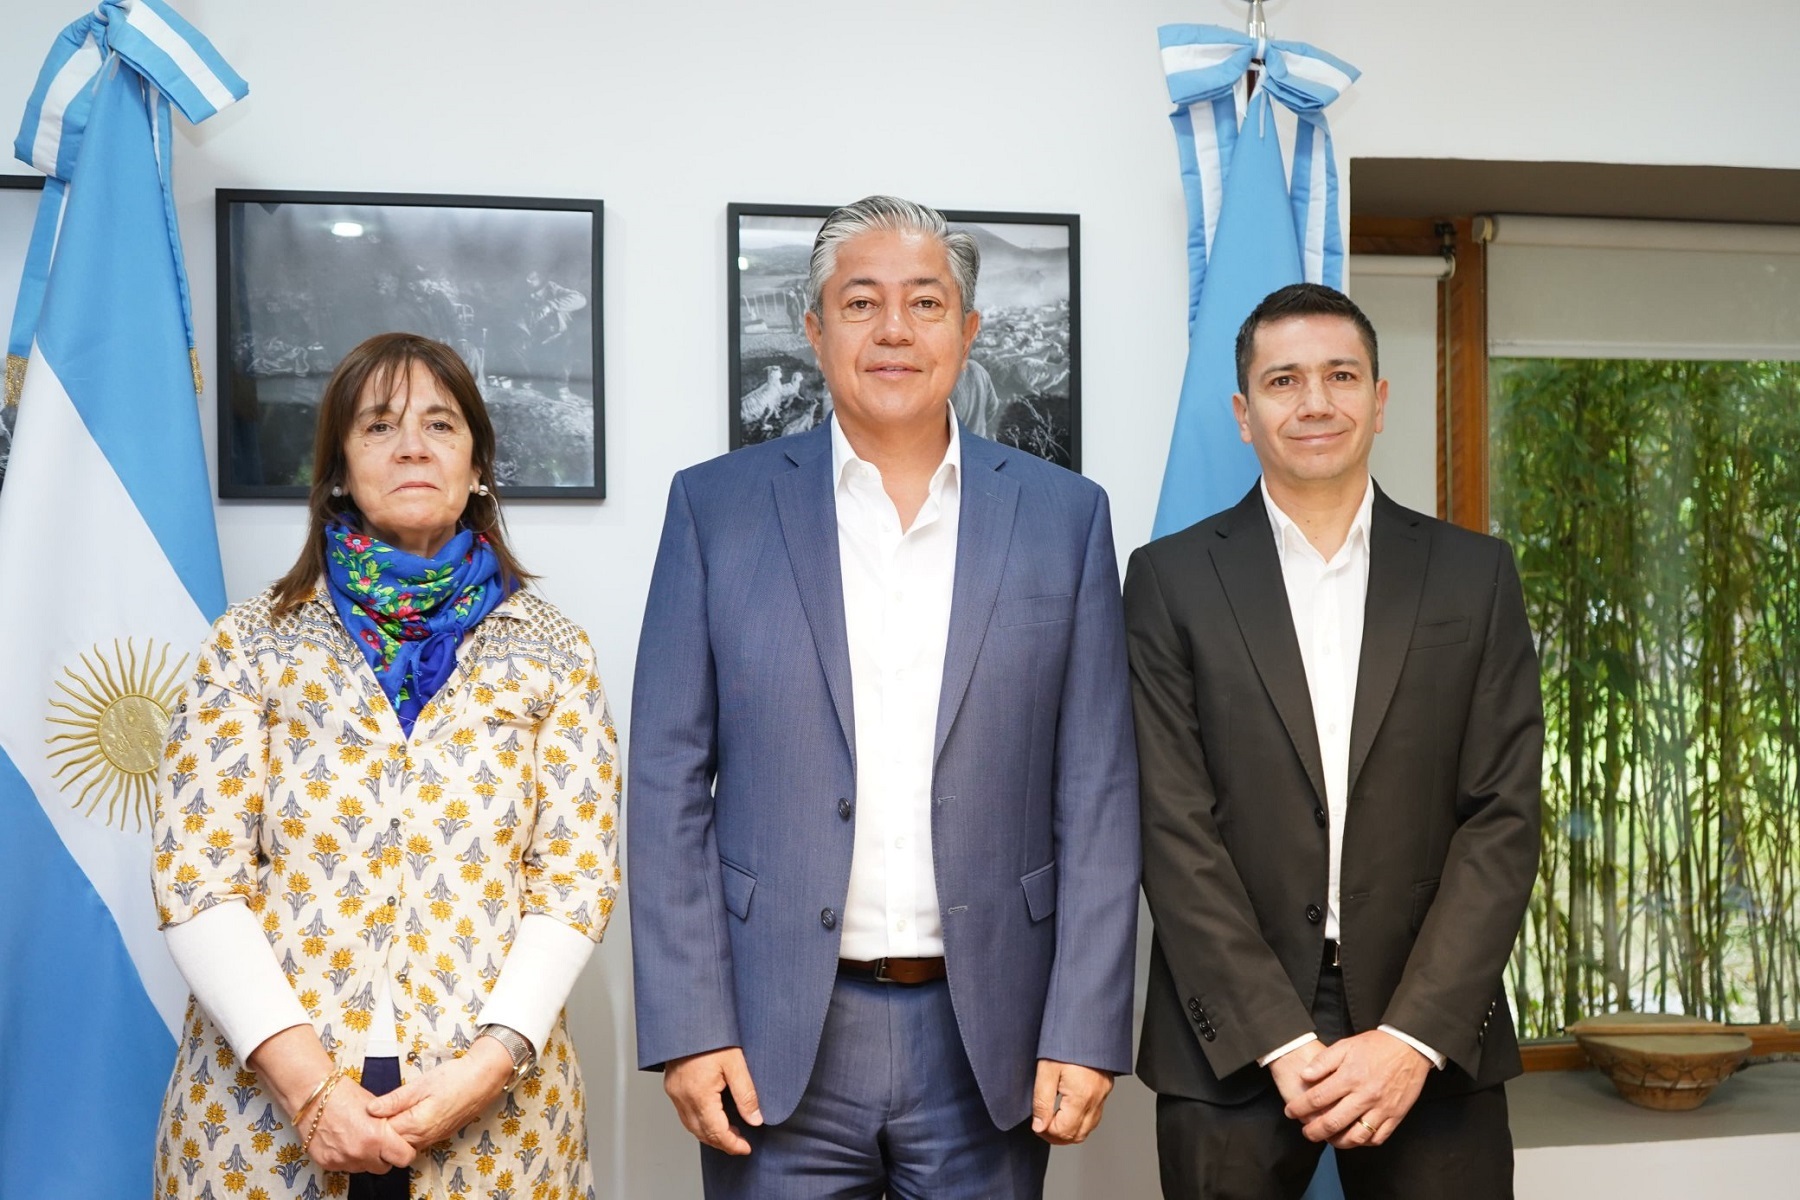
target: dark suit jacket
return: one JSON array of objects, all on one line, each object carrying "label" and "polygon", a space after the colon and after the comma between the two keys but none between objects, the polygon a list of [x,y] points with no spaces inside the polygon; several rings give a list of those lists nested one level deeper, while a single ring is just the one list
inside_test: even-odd
[{"label": "dark suit jacket", "polygon": [[[828,427],[716,458],[675,477],[648,601],[633,698],[627,828],[640,1066],[734,1044],[743,1046],[765,1117],[778,1123],[795,1109],[811,1073],[836,975],[840,916],[849,886],[858,769]],[[963,433],[960,521],[933,777],[932,842],[949,984],[960,1035],[992,1120],[1005,1129],[1027,1117],[1038,1057],[1116,1071],[1128,1070],[1139,869],[1135,766],[1120,597],[1107,501],[1097,485],[1039,459]]]},{"label": "dark suit jacket", "polygon": [[[1229,1104],[1250,1098],[1271,1081],[1254,1060],[1313,1029],[1310,1010],[1320,974],[1328,864],[1325,791],[1309,693],[1269,519],[1258,487],[1236,507],[1137,550],[1129,564],[1125,597],[1141,774],[1144,886],[1156,929],[1137,1071],[1157,1092]],[[1359,1033],[1387,1023],[1445,1054],[1452,1066],[1428,1079],[1427,1088],[1442,1093],[1495,1083],[1521,1071],[1501,978],[1535,878],[1538,857],[1542,719],[1538,667],[1512,554],[1505,544],[1400,507],[1378,491],[1373,505],[1365,625],[1353,715],[1340,884],[1340,938],[1351,1021]]]}]

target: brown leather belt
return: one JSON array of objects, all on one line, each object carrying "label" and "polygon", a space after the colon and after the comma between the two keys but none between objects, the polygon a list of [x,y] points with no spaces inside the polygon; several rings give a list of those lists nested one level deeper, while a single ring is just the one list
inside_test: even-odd
[{"label": "brown leather belt", "polygon": [[941,957],[925,958],[901,958],[889,957],[875,960],[852,960],[840,958],[838,962],[839,974],[879,982],[910,986],[932,982],[946,978],[945,960]]}]

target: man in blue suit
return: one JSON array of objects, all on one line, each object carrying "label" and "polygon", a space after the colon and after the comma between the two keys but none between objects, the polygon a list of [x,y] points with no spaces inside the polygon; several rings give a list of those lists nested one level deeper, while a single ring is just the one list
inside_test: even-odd
[{"label": "man in blue suit", "polygon": [[1139,864],[1135,761],[1117,567],[1105,493],[1082,477],[958,429],[948,401],[978,328],[976,243],[928,207],[873,196],[827,217],[812,252],[805,326],[835,404],[826,426],[717,458],[675,477],[640,643],[631,728],[629,849],[640,1067],[659,1068],[682,1122],[700,1141],[708,1197],[1039,1197],[1050,1145],[1082,1142],[1096,1125],[1115,1073],[1128,1069]]}]

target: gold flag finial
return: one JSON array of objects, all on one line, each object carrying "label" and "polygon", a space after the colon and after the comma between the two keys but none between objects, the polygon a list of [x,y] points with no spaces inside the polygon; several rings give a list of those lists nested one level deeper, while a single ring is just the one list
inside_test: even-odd
[{"label": "gold flag finial", "polygon": [[3,406],[11,407],[17,404],[21,395],[28,360],[24,357],[8,353],[6,360],[4,383]]},{"label": "gold flag finial", "polygon": [[190,347],[189,353],[193,384],[196,395],[200,396],[204,394],[204,383],[202,371],[196,348]]}]

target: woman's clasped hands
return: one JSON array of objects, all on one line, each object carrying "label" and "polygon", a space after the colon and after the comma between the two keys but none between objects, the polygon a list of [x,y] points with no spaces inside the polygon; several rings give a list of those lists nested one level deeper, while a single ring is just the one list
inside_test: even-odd
[{"label": "woman's clasped hands", "polygon": [[453,1135],[499,1097],[514,1068],[508,1051],[494,1038],[477,1037],[463,1056],[445,1061],[416,1080],[371,1101],[367,1111],[371,1117],[385,1119],[395,1133],[417,1151]]},{"label": "woman's clasped hands", "polygon": [[383,1174],[395,1167],[409,1167],[420,1147],[413,1145],[385,1118],[373,1115],[369,1109],[380,1100],[347,1075],[321,1096],[294,1114],[295,1127],[305,1133],[307,1155],[318,1166],[328,1171]]},{"label": "woman's clasped hands", "polygon": [[478,1039],[464,1056],[449,1060],[412,1082],[384,1095],[375,1097],[348,1075],[326,1087],[295,1114],[295,1127],[304,1133],[309,1158],[327,1171],[383,1174],[392,1168],[409,1166],[419,1151],[454,1134],[500,1096],[513,1068],[506,1050],[491,1039]]}]

